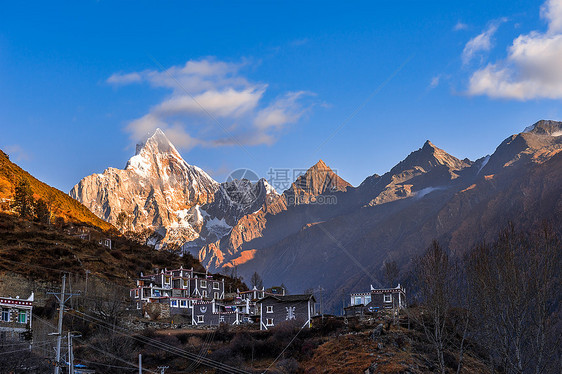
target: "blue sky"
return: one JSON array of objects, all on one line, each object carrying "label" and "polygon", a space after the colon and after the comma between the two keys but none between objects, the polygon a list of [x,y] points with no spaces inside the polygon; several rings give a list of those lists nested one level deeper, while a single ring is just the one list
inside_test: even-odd
[{"label": "blue sky", "polygon": [[325,1],[293,2],[288,1],[216,2],[111,2],[107,1],[12,3],[4,4],[0,20],[0,146],[14,161],[40,179],[66,192],[83,177],[111,166],[122,168],[134,152],[134,144],[156,125],[163,128],[188,163],[198,165],[221,182],[236,168],[248,168],[267,178],[269,168],[307,168],[321,158],[354,186],[373,173],[384,173],[428,139],[455,156],[476,159],[492,152],[502,140],[540,119],[561,119],[562,87],[562,27],[562,1],[511,1],[437,2],[360,2],[352,4]]}]

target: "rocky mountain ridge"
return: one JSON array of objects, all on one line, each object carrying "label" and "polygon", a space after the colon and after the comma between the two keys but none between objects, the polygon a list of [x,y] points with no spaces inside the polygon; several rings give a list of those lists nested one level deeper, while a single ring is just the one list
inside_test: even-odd
[{"label": "rocky mountain ridge", "polygon": [[[385,175],[369,177],[357,188],[344,194],[356,194],[356,200],[342,198],[330,209],[342,212],[332,216],[320,210],[309,210],[310,223],[317,222],[263,245],[258,239],[241,245],[245,251],[255,251],[252,260],[238,266],[238,273],[245,274],[256,271],[262,275],[265,281],[273,284],[282,282],[290,288],[321,286],[330,291],[328,304],[337,305],[348,291],[366,289],[370,283],[381,285],[383,262],[394,260],[405,270],[413,257],[425,249],[436,238],[454,254],[460,255],[480,241],[493,239],[499,230],[510,222],[527,229],[545,219],[558,226],[562,224],[562,139],[558,133],[562,128],[562,122],[539,121],[531,131],[511,136],[501,143],[493,154],[472,162],[451,158],[438,151],[430,152],[443,162],[427,162],[415,152]],[[275,227],[266,227],[265,232],[275,232]],[[356,207],[345,210],[340,204]]]},{"label": "rocky mountain ridge", "polygon": [[[70,192],[71,196],[85,205],[100,218],[117,226],[123,231],[130,230],[138,232],[147,231],[156,231],[169,242],[179,244],[184,240],[198,237],[200,223],[198,206],[212,201],[219,184],[200,168],[187,164],[176,149],[161,130],[157,129],[154,134],[143,143],[137,146],[136,154],[127,163],[125,169],[108,168],[102,174],[93,174],[81,180]],[[118,225],[118,219],[122,211],[127,217]]]},{"label": "rocky mountain ridge", "polygon": [[[295,290],[322,285],[327,291],[379,282],[383,261],[395,260],[403,267],[436,237],[458,254],[480,240],[494,236],[502,223],[512,219],[523,225],[530,225],[541,217],[559,219],[562,211],[560,192],[562,135],[562,122],[539,121],[524,132],[509,137],[500,144],[493,154],[474,161],[454,157],[428,141],[385,174],[369,176],[355,188],[342,179],[321,160],[302,175],[279,196],[264,179],[253,183],[246,180],[236,180],[223,183],[208,183],[210,193],[203,192],[202,197],[184,201],[185,218],[194,235],[179,235],[176,242],[199,259],[210,271],[219,271],[236,266],[239,274],[249,277],[254,271],[259,272],[268,284],[284,284]],[[159,220],[159,225],[166,230],[154,243],[170,242],[169,227]],[[158,143],[158,153],[171,152],[174,159],[180,158],[165,144]],[[151,171],[138,161],[134,166],[139,172]],[[166,209],[159,207],[165,216]]]},{"label": "rocky mountain ridge", "polygon": [[136,146],[136,153],[127,163],[125,169],[108,168],[102,174],[93,174],[82,179],[70,192],[70,196],[81,202],[100,218],[115,225],[123,232],[130,231],[144,234],[148,244],[158,248],[181,248],[186,242],[192,245],[202,245],[208,241],[214,241],[227,234],[238,219],[244,215],[258,210],[269,197],[277,195],[274,189],[263,179],[253,183],[246,180],[218,183],[200,168],[187,163],[166,136],[162,130],[158,129],[144,142]]}]

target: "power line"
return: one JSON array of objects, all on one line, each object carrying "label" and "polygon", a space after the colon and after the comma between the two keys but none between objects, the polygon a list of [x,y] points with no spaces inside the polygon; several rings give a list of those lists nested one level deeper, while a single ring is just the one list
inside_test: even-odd
[{"label": "power line", "polygon": [[[13,353],[24,352],[28,351],[28,352],[32,353],[32,348],[24,348],[26,349],[21,349],[9,351],[0,352],[0,355],[9,354]],[[38,343],[33,343],[32,347],[39,346],[43,346],[51,343],[53,341],[46,341],[48,342]]]},{"label": "power line", "polygon": [[[136,336],[128,333],[124,330],[120,328],[116,328],[117,332],[130,337],[140,342],[166,351],[170,353],[175,354],[181,357],[197,361],[209,366],[233,373],[247,373],[247,372],[237,368],[232,367],[217,361],[189,352],[183,350],[173,346],[154,339]],[[113,330],[113,326],[104,321],[81,312],[75,311],[82,315],[85,320],[90,322],[99,321],[97,324],[109,330]]]},{"label": "power line", "polygon": [[[133,366],[134,368],[138,368],[135,364],[125,360],[112,354],[112,353],[105,351],[90,344],[81,339],[76,339],[78,340],[83,344],[88,346],[98,352],[117,360],[128,364],[129,365]],[[54,327],[56,327],[54,325],[47,321],[39,317],[35,317],[39,320],[49,326]],[[150,373],[158,374],[158,373],[147,369],[143,369],[143,371],[146,371]]]},{"label": "power line", "polygon": [[82,359],[80,359],[80,362],[88,363],[89,364],[93,364],[101,366],[119,369],[134,370],[136,370],[136,368],[127,367],[123,366],[119,366],[108,364]]},{"label": "power line", "polygon": [[299,329],[299,330],[287,345],[275,359],[262,373],[263,374],[267,372],[278,360],[293,342],[304,328],[307,325],[308,321]]},{"label": "power line", "polygon": [[[91,348],[98,352],[117,360],[132,366],[135,369],[139,369],[138,365],[135,364],[116,356],[111,353],[94,346],[88,343],[81,339],[76,339],[80,342],[85,345],[86,345]],[[145,371],[151,373],[158,374],[157,372],[147,369],[142,369],[142,371]]]},{"label": "power line", "polygon": [[128,336],[137,341],[156,348],[164,350],[169,353],[185,358],[193,360],[199,360],[207,366],[236,374],[249,373],[241,369],[229,366],[225,364],[184,350],[151,338],[144,337],[130,334],[124,329],[117,327],[111,326],[106,322],[95,317],[86,314],[76,310],[72,310],[87,321],[96,324],[109,330],[115,331],[123,335]]}]

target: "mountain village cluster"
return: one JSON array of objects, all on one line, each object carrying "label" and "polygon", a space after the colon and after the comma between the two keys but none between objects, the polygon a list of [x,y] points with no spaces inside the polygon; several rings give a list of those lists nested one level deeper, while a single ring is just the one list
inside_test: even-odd
[{"label": "mountain village cluster", "polygon": [[[173,326],[174,318],[190,321],[192,328],[208,328],[217,327],[222,324],[233,325],[244,325],[262,330],[267,330],[286,322],[292,322],[303,328],[310,327],[315,317],[320,315],[320,309],[314,295],[309,293],[288,295],[283,287],[260,288],[254,287],[247,291],[226,292],[224,279],[218,279],[208,273],[202,273],[180,267],[174,270],[162,269],[148,275],[141,274],[136,281],[136,287],[130,290],[131,314],[146,320],[161,320],[170,321]],[[382,310],[397,310],[406,307],[406,293],[404,288],[399,285],[395,288],[376,289],[371,286],[370,291],[350,294],[349,306],[345,307],[345,317],[363,317]],[[0,323],[0,341],[16,339],[25,340],[25,335],[31,332],[34,293],[27,298],[0,297],[1,318]]]},{"label": "mountain village cluster", "polygon": [[[234,325],[257,323],[262,331],[286,321],[294,321],[303,326],[310,327],[312,318],[319,314],[315,297],[311,294],[287,295],[283,287],[257,288],[247,291],[236,290],[233,294],[226,294],[224,280],[218,280],[206,273],[198,273],[190,269],[181,268],[174,270],[165,269],[150,275],[142,275],[136,282],[137,287],[131,290],[131,298],[134,302],[136,309],[141,310],[145,317],[157,316],[161,318],[172,318],[176,315],[189,316],[192,326],[217,326],[223,323]],[[381,309],[405,306],[405,291],[399,284],[397,288],[383,289],[375,289],[371,286],[371,292],[356,293],[350,294],[350,306],[346,308],[346,315],[361,315],[374,312]]]}]

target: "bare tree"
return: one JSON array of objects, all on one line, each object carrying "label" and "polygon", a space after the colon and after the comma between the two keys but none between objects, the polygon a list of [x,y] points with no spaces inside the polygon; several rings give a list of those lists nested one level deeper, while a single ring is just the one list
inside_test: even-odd
[{"label": "bare tree", "polygon": [[452,280],[448,255],[441,247],[438,242],[434,240],[431,245],[421,257],[416,260],[415,272],[415,276],[421,299],[422,305],[422,315],[418,319],[424,330],[426,337],[435,349],[437,356],[439,369],[440,373],[445,374],[446,370],[444,358],[444,353],[449,342],[449,338],[446,325],[450,308]]},{"label": "bare tree", "polygon": [[260,275],[256,272],[254,272],[250,280],[251,286],[252,288],[255,287],[259,289],[263,288],[263,281]]},{"label": "bare tree", "polygon": [[0,344],[0,374],[23,373],[44,373],[51,369],[44,358],[36,354],[32,348],[30,348],[31,342],[26,342],[18,339],[14,340],[2,341]]},{"label": "bare tree", "polygon": [[397,264],[396,261],[389,261],[384,263],[384,276],[388,286],[391,287],[395,287],[396,285],[396,281],[398,280],[399,276],[399,269]]},{"label": "bare tree", "polygon": [[476,336],[481,344],[489,350],[492,365],[499,365],[508,373],[534,373],[553,372],[560,369],[559,357],[554,357],[556,348],[560,342],[559,318],[561,297],[560,274],[562,268],[561,257],[561,248],[559,239],[548,225],[543,225],[542,229],[530,235],[518,232],[512,226],[501,232],[497,241],[493,244],[481,244],[472,251],[468,259],[468,274],[473,292],[472,301],[473,314],[479,317],[480,330]]},{"label": "bare tree", "polygon": [[[384,263],[384,276],[389,287],[395,287],[397,280],[399,276],[399,269],[395,261],[389,261]],[[397,316],[399,308],[396,304],[397,303],[393,295],[392,300],[392,307],[393,323],[396,324],[398,315]]]}]

